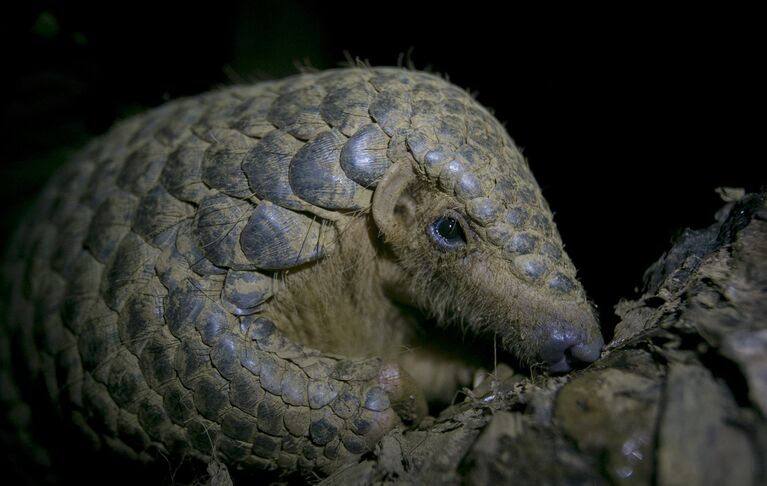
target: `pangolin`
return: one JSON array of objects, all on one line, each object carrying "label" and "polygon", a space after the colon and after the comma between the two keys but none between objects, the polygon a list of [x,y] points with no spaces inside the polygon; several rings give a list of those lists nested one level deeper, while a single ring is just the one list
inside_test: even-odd
[{"label": "pangolin", "polygon": [[436,75],[398,68],[355,67],[295,75],[286,79],[231,87],[172,102],[122,122],[83,150],[51,180],[13,242],[5,268],[7,301],[3,337],[3,368],[5,405],[24,401],[11,387],[10,361],[23,362],[29,380],[41,380],[65,419],[74,423],[98,445],[138,459],[192,457],[236,467],[329,472],[371,450],[384,433],[399,424],[416,422],[425,412],[426,399],[442,399],[466,381],[470,367],[454,354],[430,345],[430,336],[451,322],[470,334],[490,336],[525,363],[561,373],[598,358],[603,344],[599,326],[527,162],[500,123],[468,93]]}]

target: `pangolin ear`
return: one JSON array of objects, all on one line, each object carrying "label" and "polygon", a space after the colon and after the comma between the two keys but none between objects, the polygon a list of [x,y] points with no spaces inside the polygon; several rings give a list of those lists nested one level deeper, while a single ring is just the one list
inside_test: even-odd
[{"label": "pangolin ear", "polygon": [[389,238],[407,229],[415,222],[416,212],[416,206],[415,201],[407,189],[416,179],[411,163],[403,161],[397,163],[388,171],[377,185],[373,196],[372,211],[373,218],[380,231]]}]

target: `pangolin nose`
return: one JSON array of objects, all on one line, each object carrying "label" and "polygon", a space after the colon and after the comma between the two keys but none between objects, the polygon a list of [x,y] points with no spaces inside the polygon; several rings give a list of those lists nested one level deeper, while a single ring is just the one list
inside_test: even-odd
[{"label": "pangolin nose", "polygon": [[592,362],[599,358],[604,342],[600,333],[588,340],[583,332],[570,329],[558,322],[550,327],[548,335],[540,351],[540,356],[548,365],[548,372],[553,373],[565,373],[572,369]]}]

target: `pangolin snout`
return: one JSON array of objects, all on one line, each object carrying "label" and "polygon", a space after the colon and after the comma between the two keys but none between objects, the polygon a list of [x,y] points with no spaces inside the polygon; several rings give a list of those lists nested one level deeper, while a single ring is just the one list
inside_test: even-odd
[{"label": "pangolin snout", "polygon": [[547,364],[549,373],[563,373],[592,362],[599,358],[604,344],[603,338],[599,332],[588,333],[569,323],[558,320],[545,324],[541,330],[543,336],[543,343],[539,351],[540,358]]}]

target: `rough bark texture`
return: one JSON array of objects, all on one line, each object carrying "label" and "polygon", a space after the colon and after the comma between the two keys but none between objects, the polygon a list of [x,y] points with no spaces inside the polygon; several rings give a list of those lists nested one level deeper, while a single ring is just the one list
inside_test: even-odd
[{"label": "rough bark texture", "polygon": [[373,456],[326,479],[323,484],[660,484],[664,485],[715,484],[757,485],[767,483],[767,250],[767,209],[764,192],[739,198],[726,191],[725,198],[731,200],[718,215],[718,222],[705,230],[686,230],[671,248],[647,273],[644,294],[639,300],[619,302],[616,310],[622,319],[602,359],[589,368],[563,377],[512,377],[492,382],[416,430],[395,429],[381,440]]}]

